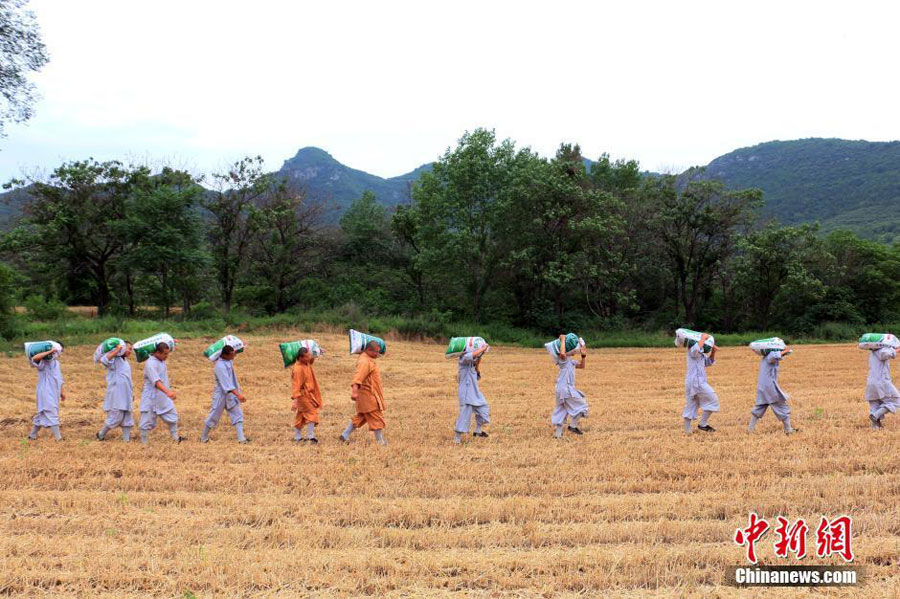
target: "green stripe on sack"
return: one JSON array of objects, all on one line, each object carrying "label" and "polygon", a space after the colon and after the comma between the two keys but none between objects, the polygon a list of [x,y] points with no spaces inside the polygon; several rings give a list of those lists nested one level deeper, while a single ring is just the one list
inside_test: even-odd
[{"label": "green stripe on sack", "polygon": [[447,350],[445,352],[445,357],[452,357],[463,353],[470,349],[477,349],[485,345],[486,341],[481,337],[454,337],[450,339]]},{"label": "green stripe on sack", "polygon": [[284,367],[286,368],[292,365],[297,359],[299,355],[300,349],[306,347],[312,354],[315,357],[322,355],[324,351],[315,340],[305,340],[303,341],[297,341],[280,343],[279,348],[282,358]]},{"label": "green stripe on sack", "polygon": [[386,351],[386,344],[383,339],[351,329],[350,329],[348,334],[349,338],[350,353],[355,354],[362,353],[369,342],[374,341],[379,345],[380,349],[379,353],[383,355]]},{"label": "green stripe on sack", "polygon": [[156,351],[156,347],[158,343],[163,342],[169,346],[170,351],[175,349],[175,340],[167,333],[160,333],[149,338],[137,342],[132,346],[138,363],[145,361]]}]

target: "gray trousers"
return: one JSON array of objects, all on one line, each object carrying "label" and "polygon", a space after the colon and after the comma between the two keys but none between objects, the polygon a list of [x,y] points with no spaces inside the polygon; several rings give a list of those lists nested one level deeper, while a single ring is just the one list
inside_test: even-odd
[{"label": "gray trousers", "polygon": [[474,414],[477,425],[489,424],[490,420],[489,415],[490,410],[488,405],[475,406],[467,404],[461,404],[459,414],[455,426],[455,431],[459,433],[468,433],[471,419]]},{"label": "gray trousers", "polygon": [[124,427],[134,427],[134,419],[130,410],[124,410],[112,409],[107,411],[107,418],[105,422],[106,428],[111,429],[121,426]]},{"label": "gray trousers", "polygon": [[139,427],[141,430],[148,431],[153,430],[156,426],[157,417],[167,424],[176,424],[178,421],[178,414],[174,409],[159,415],[153,411],[141,412]]},{"label": "gray trousers", "polygon": [[870,414],[874,415],[877,410],[883,408],[892,413],[896,413],[900,407],[900,401],[890,398],[879,400],[872,400],[868,401],[870,408]]},{"label": "gray trousers", "polygon": [[765,414],[766,409],[770,407],[777,418],[782,421],[789,417],[790,413],[790,408],[787,401],[783,400],[778,402],[770,404],[758,404],[750,411],[753,416],[760,418]]}]

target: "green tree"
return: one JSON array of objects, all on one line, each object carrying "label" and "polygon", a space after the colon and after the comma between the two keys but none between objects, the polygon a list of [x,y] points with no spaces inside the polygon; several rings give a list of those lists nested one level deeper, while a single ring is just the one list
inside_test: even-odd
[{"label": "green tree", "polygon": [[419,239],[419,213],[415,206],[409,206],[399,205],[392,216],[390,226],[394,237],[396,250],[395,256],[398,261],[398,267],[403,273],[403,279],[407,286],[413,290],[417,309],[422,310],[426,307],[428,299],[427,291],[428,287],[428,279],[422,267],[423,262]]},{"label": "green tree", "polygon": [[611,161],[607,153],[603,153],[599,159],[591,164],[590,179],[595,189],[615,195],[620,196],[636,191],[642,185],[643,181],[638,162],[634,160],[623,160]]},{"label": "green tree", "polygon": [[655,180],[651,190],[655,197],[658,212],[651,225],[653,233],[660,235],[671,273],[677,300],[678,314],[689,325],[695,326],[702,311],[703,304],[711,294],[719,266],[733,251],[739,232],[753,221],[755,210],[761,201],[761,191],[753,189],[749,190],[729,191],[720,182],[698,178],[700,171],[689,172],[684,182],[677,181],[675,177],[669,176]]},{"label": "green tree", "polygon": [[6,264],[0,263],[0,337],[9,338],[12,333],[13,315],[21,283],[19,274],[12,268]]},{"label": "green tree", "polygon": [[314,275],[323,254],[317,233],[321,223],[323,210],[322,205],[308,202],[302,192],[292,189],[283,181],[271,181],[271,187],[251,213],[250,222],[252,237],[250,246],[249,285],[242,293],[246,296],[252,295],[254,304],[269,313],[282,313],[297,302],[299,295],[298,284],[306,277]]},{"label": "green tree", "polygon": [[28,191],[30,198],[24,207],[25,214],[19,226],[5,237],[5,248],[27,255],[26,259],[37,265],[37,270],[46,280],[69,278],[70,286],[80,281],[88,283],[91,297],[101,315],[106,314],[111,300],[111,284],[117,261],[125,245],[126,201],[136,189],[149,185],[149,169],[142,166],[124,166],[118,161],[100,162],[90,159],[63,164],[52,172],[48,181],[32,181]]},{"label": "green tree", "polygon": [[346,237],[347,251],[355,258],[364,259],[368,261],[381,262],[385,258],[390,246],[390,229],[386,209],[378,203],[375,194],[367,189],[358,199],[354,201],[340,219],[340,226]]},{"label": "green tree", "polygon": [[376,201],[376,196],[370,191],[365,191],[348,209],[340,220],[340,247],[337,278],[337,301],[361,304],[364,309],[395,313],[404,311],[410,302],[405,301],[405,286],[402,280],[401,259],[397,239],[393,236],[387,210]]},{"label": "green tree", "polygon": [[0,5],[0,98],[0,135],[5,135],[5,126],[9,123],[23,122],[31,118],[36,97],[33,84],[28,79],[29,74],[40,70],[50,60],[45,46],[41,39],[40,30],[33,13],[25,8],[28,0],[4,0]]},{"label": "green tree", "polygon": [[585,302],[592,314],[606,320],[637,308],[637,294],[633,280],[641,247],[650,245],[652,241],[641,235],[649,220],[636,200],[643,181],[637,162],[621,160],[610,162],[608,155],[604,154],[591,165],[589,177],[593,199],[593,209],[590,217],[584,220],[582,242],[583,264],[579,266]]},{"label": "green tree", "polygon": [[781,227],[771,224],[740,238],[737,247],[740,256],[736,259],[737,284],[749,318],[749,325],[758,330],[768,330],[773,322],[776,309],[785,307],[790,295],[797,296],[797,286],[807,288],[814,284],[810,265],[820,255],[822,248],[816,236],[817,227],[808,225],[797,227]]},{"label": "green tree", "polygon": [[829,254],[835,257],[835,267],[828,281],[830,285],[847,289],[852,295],[852,301],[868,324],[892,322],[900,315],[900,244],[890,246],[872,241],[861,239],[849,231],[837,231],[830,234],[824,242]]},{"label": "green tree", "polygon": [[418,215],[417,245],[422,249],[417,260],[420,268],[433,274],[450,304],[459,307],[468,305],[467,313],[479,321],[484,317],[486,296],[495,279],[502,254],[503,243],[498,233],[504,214],[501,195],[508,186],[515,149],[511,140],[497,144],[494,131],[479,129],[464,134],[454,150],[448,149],[442,158],[434,164],[432,172],[423,174],[412,193]]},{"label": "green tree", "polygon": [[235,288],[244,267],[253,230],[250,220],[251,212],[258,202],[271,188],[273,176],[263,173],[263,160],[259,155],[254,158],[247,157],[233,164],[226,172],[212,174],[215,191],[206,197],[201,204],[212,214],[212,224],[209,231],[209,243],[216,273],[216,278],[225,312],[230,314]]},{"label": "green tree", "polygon": [[129,199],[128,218],[123,225],[132,247],[123,255],[122,266],[128,268],[130,273],[139,272],[149,277],[154,283],[150,289],[154,299],[168,317],[176,296],[180,296],[184,313],[188,315],[192,303],[197,300],[197,289],[195,284],[209,261],[203,242],[203,230],[198,208],[204,190],[189,173],[165,168],[159,176],[153,177],[149,185],[137,187]]},{"label": "green tree", "polygon": [[598,287],[601,280],[609,274],[611,269],[610,238],[621,228],[621,220],[617,214],[618,204],[611,194],[595,189],[587,175],[580,149],[577,145],[562,144],[553,160],[547,161],[528,151],[518,151],[512,166],[512,179],[509,190],[502,195],[504,200],[502,230],[505,247],[503,265],[518,307],[517,322],[556,332],[566,327],[566,311],[587,303],[589,308],[595,309],[608,298]]}]

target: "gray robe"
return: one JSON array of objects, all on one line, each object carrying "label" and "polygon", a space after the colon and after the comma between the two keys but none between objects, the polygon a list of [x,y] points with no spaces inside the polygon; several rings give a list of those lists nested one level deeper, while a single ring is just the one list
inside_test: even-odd
[{"label": "gray robe", "polygon": [[558,357],[554,360],[559,369],[555,390],[556,402],[554,410],[551,416],[551,423],[555,426],[560,426],[566,423],[567,418],[577,419],[588,415],[588,407],[583,393],[575,388],[575,376],[576,362],[570,358],[562,360]]},{"label": "gray robe", "polygon": [[716,396],[715,392],[711,386],[707,383],[706,368],[715,364],[715,359],[711,358],[700,351],[700,345],[695,343],[686,352],[687,368],[685,382],[685,394],[687,400],[691,400],[694,396],[699,395]]},{"label": "gray robe", "polygon": [[49,360],[41,360],[38,364],[29,359],[29,364],[38,370],[38,380],[36,390],[36,413],[33,419],[33,424],[42,427],[59,426],[59,406],[60,396],[64,381],[59,362],[55,357]]},{"label": "gray robe", "polygon": [[241,392],[233,366],[233,361],[218,359],[214,367],[214,390],[211,409],[205,424],[210,428],[215,427],[224,411],[228,411],[232,424],[244,421],[241,405],[233,391]]},{"label": "gray robe", "polygon": [[756,406],[763,405],[775,404],[787,401],[789,397],[778,385],[778,374],[780,362],[783,358],[782,352],[778,351],[774,351],[761,358],[759,369],[756,400]]},{"label": "gray robe", "polygon": [[577,364],[573,359],[569,358],[562,360],[557,357],[554,361],[559,369],[555,390],[557,402],[570,398],[577,398],[582,399],[585,397],[584,393],[575,388],[575,371]]},{"label": "gray robe", "polygon": [[170,388],[167,365],[151,354],[144,367],[144,383],[141,396],[140,407],[140,412],[152,412],[156,414],[164,414],[175,410],[174,402],[160,390],[156,386],[156,382],[162,381],[166,388]]},{"label": "gray robe", "polygon": [[474,416],[477,424],[482,425],[490,423],[490,410],[485,398],[478,387],[478,375],[475,365],[475,360],[470,350],[460,356],[458,378],[459,414],[455,426],[455,432],[462,434],[468,432],[472,416]]},{"label": "gray robe", "polygon": [[468,351],[460,356],[459,360],[458,383],[458,393],[460,405],[482,406],[487,405],[486,399],[480,390],[478,383],[478,375],[475,364],[475,358],[472,357],[472,352]]},{"label": "gray robe", "polygon": [[890,403],[896,403],[900,398],[900,393],[891,380],[889,360],[896,358],[896,350],[889,348],[884,348],[877,350],[871,350],[869,358],[869,369],[865,397],[865,401],[888,400],[894,400]]},{"label": "gray robe", "polygon": [[110,359],[104,354],[99,361],[107,370],[106,376],[107,388],[103,406],[104,411],[117,410],[130,412],[132,410],[133,394],[132,369],[127,359],[121,356],[116,356]]}]

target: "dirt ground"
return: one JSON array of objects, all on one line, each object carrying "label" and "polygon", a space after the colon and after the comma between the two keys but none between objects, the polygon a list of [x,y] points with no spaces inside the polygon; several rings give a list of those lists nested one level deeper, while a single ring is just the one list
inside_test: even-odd
[{"label": "dirt ground", "polygon": [[[102,443],[93,438],[103,421],[104,372],[92,363],[93,346],[68,347],[61,358],[68,398],[61,410],[64,441],[56,444],[44,430],[36,443],[25,440],[33,412],[36,375],[22,355],[0,359],[0,384],[6,395],[0,419],[0,596],[225,597],[383,596],[562,597],[568,596],[713,597],[900,596],[900,417],[888,414],[883,431],[870,430],[865,401],[866,355],[851,345],[801,346],[781,367],[781,384],[790,395],[797,434],[788,438],[770,413],[752,436],[745,431],[754,398],[758,358],[745,348],[723,348],[709,376],[723,403],[713,420],[717,433],[686,436],[681,433],[685,355],[678,349],[592,350],[576,381],[591,403],[584,436],[553,441],[550,421],[556,368],[544,350],[494,347],[484,360],[482,388],[491,406],[490,438],[451,444],[457,410],[455,361],[445,359],[441,345],[389,341],[388,355],[380,360],[387,400],[387,447],[376,446],[368,431],[358,431],[347,447],[336,440],[353,411],[348,388],[356,358],[347,354],[346,336],[295,331],[245,337],[249,347],[234,363],[248,401],[244,406],[249,446],[238,445],[226,416],[207,445],[198,442],[212,392],[212,368],[201,352],[213,338],[185,341],[168,360],[186,443],[172,444],[162,426],[152,433],[149,446],[122,443],[118,430]],[[772,531],[757,545],[762,564],[844,564],[840,558],[815,556],[815,528],[821,516],[852,515],[854,563],[865,567],[867,582],[860,588],[827,591],[735,589],[724,585],[726,567],[747,564],[744,551],[732,539],[752,511],[773,522],[777,516],[808,522],[810,554],[803,561],[775,557]],[[282,367],[277,342],[314,336],[330,351],[315,364],[325,399],[317,447],[292,444],[289,372]],[[133,364],[136,396],[142,384],[142,367]]]}]

